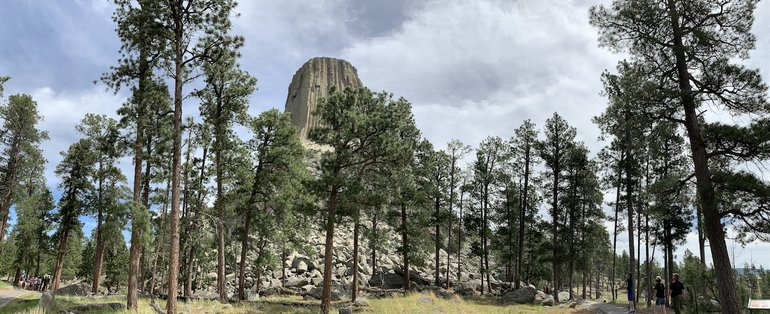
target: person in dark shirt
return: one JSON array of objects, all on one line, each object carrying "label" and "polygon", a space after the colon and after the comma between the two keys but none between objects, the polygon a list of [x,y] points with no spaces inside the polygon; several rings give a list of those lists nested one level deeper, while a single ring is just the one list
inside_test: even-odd
[{"label": "person in dark shirt", "polygon": [[665,286],[662,282],[661,276],[656,276],[656,283],[654,287],[656,300],[653,309],[653,313],[657,313],[659,308],[663,312],[661,313],[666,314],[666,307],[665,290],[666,290]]},{"label": "person in dark shirt", "polygon": [[669,291],[669,295],[672,301],[672,307],[676,314],[681,314],[681,303],[684,296],[684,287],[683,283],[679,280],[679,276],[676,272],[672,277],[673,282],[671,283]]},{"label": "person in dark shirt", "polygon": [[628,296],[629,304],[629,312],[634,314],[635,310],[634,287],[634,285],[633,276],[630,272],[627,276],[626,283]]}]

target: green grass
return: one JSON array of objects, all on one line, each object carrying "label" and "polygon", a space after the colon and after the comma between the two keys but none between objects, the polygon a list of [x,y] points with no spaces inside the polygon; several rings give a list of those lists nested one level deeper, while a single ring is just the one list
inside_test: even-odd
[{"label": "green grass", "polygon": [[[534,314],[547,313],[588,313],[588,312],[561,306],[545,307],[538,305],[511,305],[505,306],[498,303],[497,298],[489,296],[480,296],[465,298],[456,297],[449,300],[438,297],[432,294],[413,293],[408,295],[393,298],[373,299],[368,299],[370,305],[367,313],[393,313],[397,314],[412,313],[466,313],[471,314],[480,313],[530,313]],[[245,302],[229,305],[222,305],[215,301],[204,301],[178,302],[177,306],[180,313],[216,313],[229,314],[252,313],[318,313],[320,301],[308,301],[296,296],[269,297],[255,302]],[[40,295],[36,294],[31,294],[13,301],[6,306],[0,309],[0,313],[10,313],[43,314],[42,310],[37,307]],[[57,307],[52,312],[58,312],[77,305],[93,303],[108,303],[112,302],[125,303],[125,297],[92,298],[82,297],[56,296]],[[138,312],[121,311],[116,313],[124,313],[155,314],[148,299],[140,299]],[[332,303],[334,308],[345,306],[349,303],[341,301]],[[154,300],[158,307],[164,309],[166,304],[164,300]],[[93,313],[108,313],[106,312],[89,312]]]},{"label": "green grass", "polygon": [[8,282],[4,281],[0,281],[0,290],[11,289],[13,289],[13,285]]},{"label": "green grass", "polygon": [[32,310],[37,308],[40,296],[35,293],[28,293],[18,297],[0,308],[0,313],[26,313]]},{"label": "green grass", "polygon": [[427,294],[414,293],[403,297],[394,298],[374,299],[369,300],[370,306],[374,313],[466,313],[471,314],[480,313],[580,313],[579,310],[556,306],[557,307],[545,307],[538,305],[513,305],[503,306],[497,302],[497,298],[489,296],[484,296],[472,297],[465,299],[458,297],[449,300],[437,297],[431,293]]}]

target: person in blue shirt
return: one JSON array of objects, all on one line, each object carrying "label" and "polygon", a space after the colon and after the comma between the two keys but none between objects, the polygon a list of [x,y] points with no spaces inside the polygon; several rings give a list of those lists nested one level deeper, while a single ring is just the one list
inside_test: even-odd
[{"label": "person in blue shirt", "polygon": [[629,312],[634,314],[635,310],[634,286],[633,276],[630,272],[629,274],[628,272],[626,282],[628,298],[629,302]]}]

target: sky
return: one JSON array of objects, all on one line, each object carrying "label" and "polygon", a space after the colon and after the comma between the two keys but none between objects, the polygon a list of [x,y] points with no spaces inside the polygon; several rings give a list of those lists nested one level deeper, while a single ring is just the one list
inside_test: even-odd
[{"label": "sky", "polygon": [[[510,137],[523,120],[530,119],[539,127],[556,111],[577,128],[577,137],[595,154],[606,144],[598,140],[600,132],[590,119],[603,111],[607,102],[601,95],[600,74],[606,69],[612,70],[622,57],[598,46],[596,29],[588,24],[588,11],[591,6],[610,3],[606,0],[448,0],[444,1],[374,0],[367,1],[339,0],[250,1],[240,0],[232,32],[245,37],[241,66],[258,79],[258,89],[251,99],[250,113],[255,114],[271,108],[283,109],[292,75],[308,59],[319,56],[343,58],[355,66],[363,83],[373,90],[385,90],[412,103],[416,121],[424,136],[439,147],[456,138],[474,147],[487,136]],[[52,171],[61,160],[60,153],[78,139],[75,126],[86,113],[98,113],[116,117],[115,111],[128,96],[125,92],[114,94],[96,81],[118,61],[120,44],[111,17],[114,7],[108,0],[79,0],[57,1],[5,0],[0,15],[0,75],[12,77],[6,84],[5,97],[19,92],[32,95],[45,119],[39,127],[49,132],[50,140],[42,145],[48,161],[46,175],[48,185],[55,190],[59,180]],[[766,83],[770,77],[770,1],[761,1],[756,10],[753,32],[757,37],[756,49],[744,63],[760,71]],[[753,263],[770,269],[770,243],[754,243],[743,247],[735,245],[735,264]],[[675,252],[679,260],[686,248],[697,253],[697,237],[690,233],[687,244]],[[197,104],[192,99],[184,105],[185,115],[197,112]],[[628,246],[626,234],[620,234],[619,251]],[[93,219],[84,219],[87,235],[94,226]],[[129,173],[130,161],[124,160],[120,166]]]}]

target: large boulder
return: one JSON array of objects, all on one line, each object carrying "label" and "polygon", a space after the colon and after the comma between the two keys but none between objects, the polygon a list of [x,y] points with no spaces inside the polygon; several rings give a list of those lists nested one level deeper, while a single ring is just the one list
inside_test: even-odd
[{"label": "large boulder", "polygon": [[[534,300],[531,302],[534,304],[541,304],[544,299],[545,301],[546,295],[543,291],[537,290],[536,293]],[[532,287],[533,289],[535,288],[533,287]]]},{"label": "large boulder", "polygon": [[78,283],[72,285],[66,286],[58,289],[53,293],[56,295],[84,296],[90,295],[91,290],[91,286],[87,284],[83,283]]},{"label": "large boulder", "polygon": [[54,295],[49,291],[44,291],[46,292],[42,293],[39,303],[38,307],[45,311],[51,310],[55,305]]},{"label": "large boulder", "polygon": [[536,294],[536,289],[529,287],[523,287],[517,290],[509,292],[505,294],[501,297],[501,302],[507,304],[528,304],[533,302],[535,298]]},{"label": "large boulder", "polygon": [[541,305],[546,306],[554,306],[555,304],[555,300],[553,296],[553,295],[548,294],[550,295],[546,295],[545,299],[541,302]]},{"label": "large boulder", "polygon": [[375,287],[379,287],[385,289],[398,289],[404,287],[404,281],[403,277],[397,274],[393,273],[389,273],[383,274],[378,272],[370,278],[368,282],[370,286]]},{"label": "large boulder", "polygon": [[308,270],[308,266],[306,262],[305,261],[301,261],[297,263],[297,264],[295,272],[298,274],[302,274],[306,272]]},{"label": "large boulder", "polygon": [[[323,287],[317,287],[306,293],[305,296],[310,296],[314,298],[315,299],[322,299],[323,289]],[[340,295],[338,291],[332,290],[331,295],[331,300],[334,301],[339,301],[340,299]]]},{"label": "large boulder", "polygon": [[[418,272],[412,271],[410,271],[409,275],[410,281],[419,285],[430,285],[431,281],[421,276]],[[398,275],[402,277],[402,278],[406,276],[403,270],[399,268],[398,268],[393,271]]]},{"label": "large boulder", "polygon": [[217,300],[219,296],[216,292],[211,291],[207,290],[197,290],[191,295],[192,299],[205,300]]},{"label": "large boulder", "polygon": [[299,277],[289,277],[286,281],[285,286],[288,287],[299,287],[304,286],[309,284],[309,282],[307,279]]},{"label": "large boulder", "polygon": [[113,312],[122,311],[126,309],[125,303],[95,303],[93,304],[88,304],[80,305],[67,309],[67,313],[78,313],[101,312]]},{"label": "large boulder", "polygon": [[569,292],[563,291],[558,293],[558,297],[560,302],[565,302],[569,300],[570,300],[570,296]]},{"label": "large boulder", "polygon": [[461,295],[465,296],[476,295],[478,290],[481,286],[481,279],[473,279],[466,281],[461,281],[455,285],[455,292]]}]

